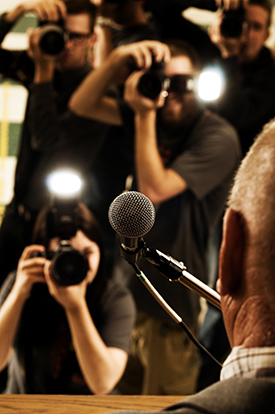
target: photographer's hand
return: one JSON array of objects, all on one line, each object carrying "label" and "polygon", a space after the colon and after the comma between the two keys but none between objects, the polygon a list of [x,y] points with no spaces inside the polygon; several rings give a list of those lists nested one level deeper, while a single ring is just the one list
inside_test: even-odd
[{"label": "photographer's hand", "polygon": [[47,260],[45,264],[44,270],[45,280],[48,286],[49,292],[55,299],[59,303],[62,305],[65,310],[73,310],[83,306],[84,302],[86,304],[85,296],[87,288],[88,280],[87,276],[82,282],[76,285],[65,286],[61,285],[54,281],[51,275],[50,267],[51,265],[51,261]]},{"label": "photographer's hand", "polygon": [[38,245],[32,245],[26,247],[23,252],[19,261],[18,264],[15,283],[13,288],[19,296],[24,299],[28,298],[31,292],[32,286],[36,283],[45,283],[44,274],[44,267],[46,259],[43,257],[32,257],[33,252],[44,252],[45,250],[44,246]]},{"label": "photographer's hand", "polygon": [[27,52],[29,56],[34,62],[35,69],[34,78],[34,83],[39,83],[52,81],[54,76],[55,62],[57,55],[49,55],[44,53],[41,49],[39,45],[39,40],[41,31],[41,27],[36,29],[29,29],[28,31],[29,39],[29,43]]},{"label": "photographer's hand", "polygon": [[210,38],[213,44],[214,44],[220,49],[221,55],[224,59],[236,56],[240,56],[243,46],[246,41],[247,37],[247,25],[244,21],[242,33],[240,37],[226,37],[222,36],[220,28],[222,21],[224,17],[222,11],[218,11],[213,21],[211,26],[209,27],[208,32]]},{"label": "photographer's hand", "polygon": [[64,2],[59,0],[41,0],[35,1],[31,0],[29,1],[23,2],[19,4],[12,10],[5,15],[5,19],[10,23],[16,22],[20,17],[29,12],[33,12],[37,14],[38,18],[42,21],[57,21],[61,18],[65,18],[67,14],[67,10]]},{"label": "photographer's hand", "polygon": [[235,10],[242,6],[244,7],[248,4],[249,0],[215,0],[216,5],[218,8],[222,8],[221,7],[225,10]]},{"label": "photographer's hand", "polygon": [[91,280],[91,273],[88,272],[84,281],[77,285],[64,287],[56,284],[51,278],[50,273],[50,266],[51,262],[47,261],[45,268],[45,278],[49,288],[50,293],[64,308],[70,329],[73,344],[80,367],[85,380],[91,391],[95,394],[105,394],[111,391],[123,373],[127,359],[127,355],[125,351],[118,348],[106,346],[97,329],[91,316],[85,297],[87,285]]},{"label": "photographer's hand", "polygon": [[45,283],[44,274],[44,270],[45,258],[41,257],[36,257],[32,258],[31,255],[36,251],[42,252],[45,250],[43,246],[39,245],[32,245],[25,248],[19,261],[14,285],[0,309],[0,371],[8,364],[13,348],[14,339],[23,308],[27,299],[30,295],[32,288],[35,283]]},{"label": "photographer's hand", "polygon": [[69,108],[78,115],[84,116],[114,125],[121,125],[122,121],[120,111],[116,100],[105,96],[105,94],[110,84],[117,81],[118,76],[125,67],[129,76],[129,69],[128,65],[134,63],[137,69],[149,69],[152,63],[152,53],[154,56],[154,60],[157,62],[163,61],[168,62],[170,58],[170,52],[168,46],[158,41],[142,41],[122,46],[113,50],[102,64],[88,75],[72,96],[69,102]]},{"label": "photographer's hand", "polygon": [[148,98],[141,94],[138,90],[138,84],[140,79],[146,72],[146,70],[142,70],[140,71],[136,71],[131,74],[127,79],[125,83],[124,96],[125,101],[126,101],[136,114],[152,110],[155,111],[164,105],[165,98],[161,91],[158,97],[154,100]]}]

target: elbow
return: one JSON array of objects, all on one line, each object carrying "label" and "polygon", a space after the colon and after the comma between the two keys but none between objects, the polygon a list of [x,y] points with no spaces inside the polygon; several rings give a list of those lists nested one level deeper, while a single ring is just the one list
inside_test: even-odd
[{"label": "elbow", "polygon": [[155,191],[151,188],[145,185],[140,185],[139,187],[139,191],[143,194],[155,205],[160,202],[164,200],[163,199],[160,194]]},{"label": "elbow", "polygon": [[111,381],[99,381],[95,384],[93,384],[90,386],[89,387],[91,391],[94,395],[106,395],[110,393],[114,388],[116,386],[117,382]]}]

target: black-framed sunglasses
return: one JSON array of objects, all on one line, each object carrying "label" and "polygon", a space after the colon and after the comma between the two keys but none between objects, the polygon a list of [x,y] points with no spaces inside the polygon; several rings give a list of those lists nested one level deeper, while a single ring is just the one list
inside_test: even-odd
[{"label": "black-framed sunglasses", "polygon": [[73,42],[73,43],[77,45],[81,44],[84,40],[89,38],[91,35],[91,33],[85,33],[87,34],[81,33],[73,32],[66,30],[65,33],[65,41],[69,41],[69,40]]},{"label": "black-framed sunglasses", "polygon": [[194,75],[182,75],[178,74],[180,75],[175,75],[168,78],[169,81],[168,85],[167,90],[168,93],[171,92],[182,94],[186,93],[190,93],[194,91],[195,82],[195,78]]}]

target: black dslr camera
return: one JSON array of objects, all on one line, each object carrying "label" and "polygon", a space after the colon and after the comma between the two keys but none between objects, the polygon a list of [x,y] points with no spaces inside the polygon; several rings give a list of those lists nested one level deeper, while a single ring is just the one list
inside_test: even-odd
[{"label": "black dslr camera", "polygon": [[159,62],[155,62],[154,57],[152,64],[149,70],[141,76],[138,85],[138,89],[141,94],[153,100],[157,98],[157,97],[164,88],[165,90],[166,81],[166,77],[164,71],[165,65],[163,61]]},{"label": "black dslr camera", "polygon": [[49,55],[56,55],[60,53],[64,48],[66,40],[66,32],[64,27],[64,23],[62,19],[57,22],[40,22],[39,25],[42,28],[39,40],[39,46],[43,52]]},{"label": "black dslr camera", "polygon": [[245,11],[243,7],[239,7],[239,8],[235,10],[231,10],[223,11],[223,18],[220,27],[220,31],[223,37],[236,38],[240,37],[243,28],[243,24],[245,20]]},{"label": "black dslr camera", "polygon": [[70,243],[70,239],[75,235],[78,227],[77,218],[77,205],[75,201],[65,200],[54,200],[54,205],[48,213],[46,225],[47,239],[49,240],[55,237],[60,237],[60,243],[58,249],[53,252],[48,251],[44,253],[36,252],[31,257],[40,256],[48,258],[52,262],[50,267],[52,278],[61,285],[67,286],[79,284],[85,278],[89,268],[88,261],[83,253],[73,248]]}]

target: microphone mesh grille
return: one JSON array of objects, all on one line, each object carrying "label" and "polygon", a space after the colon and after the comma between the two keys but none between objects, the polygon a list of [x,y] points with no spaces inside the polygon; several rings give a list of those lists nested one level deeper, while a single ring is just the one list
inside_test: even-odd
[{"label": "microphone mesh grille", "polygon": [[119,196],[114,199],[109,208],[109,222],[115,231],[122,236],[135,238],[144,236],[153,226],[155,219],[155,211],[153,203],[142,193],[134,191],[129,191],[119,195]]}]

